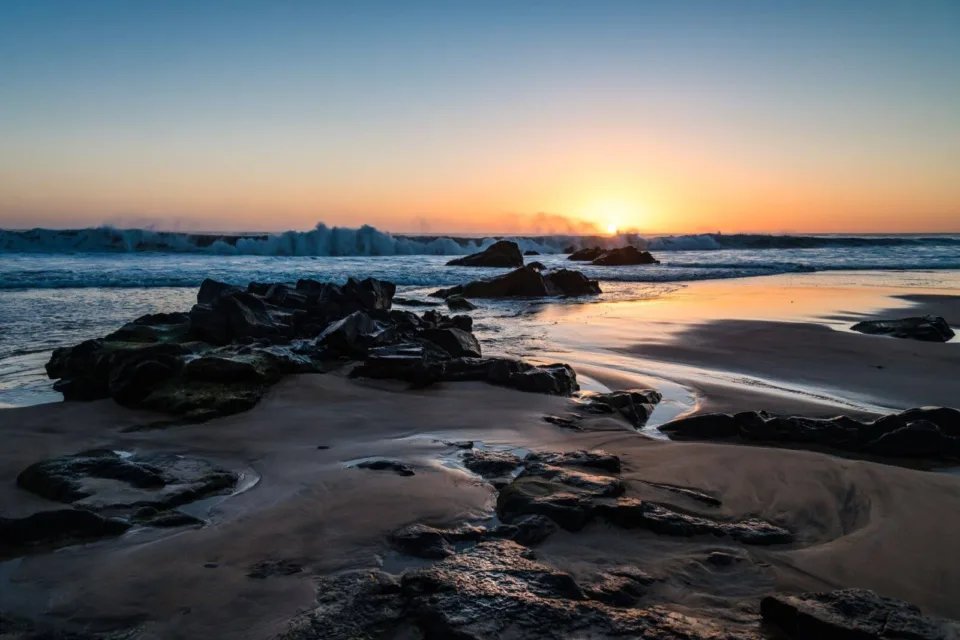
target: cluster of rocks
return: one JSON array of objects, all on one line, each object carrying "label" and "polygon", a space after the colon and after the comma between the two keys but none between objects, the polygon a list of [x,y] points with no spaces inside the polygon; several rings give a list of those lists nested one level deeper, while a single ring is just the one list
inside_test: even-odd
[{"label": "cluster of rocks", "polygon": [[580,272],[566,269],[544,270],[542,265],[532,263],[502,275],[470,282],[466,284],[436,291],[430,296],[448,299],[453,296],[468,298],[548,297],[596,295],[602,291],[597,281],[589,279]]},{"label": "cluster of rocks", "polygon": [[608,250],[599,247],[585,248],[573,251],[567,260],[589,262],[594,265],[603,266],[618,266],[660,264],[659,260],[655,259],[648,251],[642,251],[631,245]]},{"label": "cluster of rocks", "polygon": [[[484,380],[532,391],[567,394],[577,389],[574,371],[562,364],[544,368],[506,359],[482,359],[480,346],[472,332],[472,319],[465,315],[448,316],[431,309],[421,315],[392,308],[395,284],[371,278],[362,281],[350,278],[344,286],[307,279],[292,283],[251,283],[244,289],[208,279],[201,285],[196,303],[189,313],[154,314],[141,317],[107,336],[56,350],[45,368],[66,400],[91,400],[109,397],[126,406],[155,410],[198,421],[249,409],[256,404],[270,386],[287,374],[330,371],[353,359],[366,361],[354,374],[375,377],[397,377],[421,384],[445,380]],[[558,273],[545,280],[538,272],[529,271],[540,282],[576,282],[591,284],[575,272]],[[473,309],[470,302],[452,292],[444,296],[452,309]]]},{"label": "cluster of rocks", "polygon": [[843,416],[827,419],[771,416],[763,412],[743,412],[732,415],[720,413],[703,414],[672,421],[659,427],[661,431],[676,439],[694,439],[703,440],[733,438],[768,444],[801,444],[822,446],[852,452],[885,457],[924,459],[960,459],[960,409],[927,407],[913,409],[885,416],[871,422],[864,422]]},{"label": "cluster of rocks", "polygon": [[0,555],[16,555],[37,548],[49,549],[78,542],[119,535],[133,526],[170,527],[202,525],[203,521],[176,509],[181,506],[207,497],[229,493],[235,489],[240,475],[202,459],[174,454],[128,455],[110,450],[98,449],[39,461],[24,469],[16,479],[19,487],[45,499],[65,504],[66,508],[38,512],[25,517],[0,517]]},{"label": "cluster of rocks", "polygon": [[873,335],[884,335],[897,338],[908,339],[930,342],[946,342],[954,338],[955,334],[943,317],[929,315],[918,317],[911,317],[900,319],[868,321],[862,321],[852,326],[850,330]]}]

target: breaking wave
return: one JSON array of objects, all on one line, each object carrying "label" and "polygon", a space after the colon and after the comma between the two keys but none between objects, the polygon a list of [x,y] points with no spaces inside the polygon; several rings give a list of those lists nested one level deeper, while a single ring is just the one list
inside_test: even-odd
[{"label": "breaking wave", "polygon": [[392,256],[415,255],[461,255],[477,251],[504,237],[516,241],[524,251],[536,251],[543,254],[564,253],[570,249],[591,246],[613,247],[627,244],[655,251],[686,251],[835,248],[869,248],[923,246],[960,247],[960,237],[955,235],[911,236],[819,236],[813,235],[711,234],[647,236],[632,233],[615,236],[563,235],[541,236],[502,236],[481,238],[395,235],[364,224],[359,228],[329,227],[321,223],[309,232],[291,231],[273,234],[209,234],[101,227],[76,230],[35,229],[24,231],[0,230],[0,253],[131,253],[135,252],[278,256]]}]

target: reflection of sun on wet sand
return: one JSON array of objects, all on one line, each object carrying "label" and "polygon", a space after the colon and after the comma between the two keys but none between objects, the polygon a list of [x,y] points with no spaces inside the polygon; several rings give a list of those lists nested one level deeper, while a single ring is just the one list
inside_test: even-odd
[{"label": "reflection of sun on wet sand", "polygon": [[[17,473],[38,460],[94,449],[150,454],[189,454],[229,470],[253,469],[260,483],[217,504],[204,515],[204,527],[132,528],[119,537],[8,560],[0,573],[4,615],[62,628],[81,621],[87,633],[134,629],[139,637],[411,637],[566,637],[586,629],[603,637],[619,630],[641,637],[769,637],[759,624],[761,599],[773,593],[861,588],[916,604],[924,613],[960,619],[960,564],[949,533],[960,528],[960,477],[808,451],[649,439],[616,413],[591,412],[568,398],[530,393],[473,382],[448,382],[417,389],[396,381],[353,380],[338,373],[286,376],[251,410],[197,424],[145,429],[158,415],[122,408],[109,400],[3,410],[0,497],[5,518],[51,509],[52,503],[16,487]],[[672,300],[549,308],[532,321],[555,321],[548,338],[566,352],[545,359],[571,362],[600,389],[675,385],[656,409],[676,402],[667,418],[685,411],[765,409],[777,413],[869,415],[873,410],[949,402],[949,373],[956,363],[957,344],[929,345],[854,334],[804,323],[809,317],[845,311],[869,313],[900,302],[871,291],[871,304],[836,294],[849,305],[816,305],[776,322],[734,314],[737,296],[764,295],[734,282],[691,287]],[[721,307],[712,319],[689,313],[685,326],[682,296],[696,297],[700,288]],[[619,463],[566,460],[548,453],[600,449],[615,455]],[[358,460],[392,460],[413,474],[358,468]],[[922,299],[955,323],[956,299]],[[855,370],[856,361],[878,359],[891,379]],[[417,524],[435,528],[415,530],[398,552],[396,533]],[[482,466],[467,463],[472,451],[492,451]],[[542,419],[575,415],[571,428]],[[674,342],[653,343],[664,327]],[[744,386],[747,378],[769,381],[769,386]],[[794,289],[798,302],[814,290]],[[727,324],[745,323],[737,335]]]}]

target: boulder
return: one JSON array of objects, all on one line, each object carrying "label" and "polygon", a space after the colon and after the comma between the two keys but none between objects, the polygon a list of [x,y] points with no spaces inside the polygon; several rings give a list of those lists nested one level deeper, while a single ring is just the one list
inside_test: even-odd
[{"label": "boulder", "polygon": [[461,295],[452,295],[446,298],[446,303],[448,308],[453,311],[464,311],[475,310],[477,307]]},{"label": "boulder", "polygon": [[577,261],[592,261],[601,255],[604,251],[599,247],[594,247],[590,248],[585,248],[574,251],[568,256],[568,260]]},{"label": "boulder", "polygon": [[524,256],[537,256],[541,254],[537,251],[533,250],[528,250],[523,253]]},{"label": "boulder", "polygon": [[186,339],[190,330],[190,314],[178,312],[176,313],[161,313],[144,315],[131,322],[124,325],[116,331],[104,337],[103,341],[120,342],[178,342]]},{"label": "boulder", "polygon": [[589,279],[579,271],[560,269],[544,273],[544,278],[549,296],[571,296],[594,295],[600,294],[601,290],[597,281]]},{"label": "boulder", "polygon": [[568,467],[572,466],[603,470],[610,473],[619,473],[621,469],[621,463],[619,457],[601,450],[579,450],[559,453],[555,452],[539,452],[531,453],[526,459],[532,462],[539,462],[554,466]]},{"label": "boulder", "polygon": [[343,288],[343,295],[346,300],[354,303],[362,309],[369,310],[389,310],[392,305],[392,300],[397,287],[394,283],[373,278],[369,278],[359,281],[350,277]]},{"label": "boulder", "polygon": [[886,433],[867,445],[867,450],[872,453],[885,456],[920,458],[933,458],[941,456],[960,456],[960,438],[946,436],[934,422],[923,420],[918,420],[908,423],[902,427]]},{"label": "boulder", "polygon": [[522,463],[521,458],[507,451],[496,451],[473,449],[464,454],[462,461],[464,466],[471,471],[487,479],[504,477],[510,475],[520,467]]},{"label": "boulder", "polygon": [[943,317],[928,315],[927,316],[888,320],[866,321],[860,322],[852,326],[850,330],[873,335],[884,335],[897,338],[933,342],[946,342],[954,338],[955,334]]},{"label": "boulder", "polygon": [[118,365],[110,371],[109,387],[110,395],[120,405],[135,407],[160,384],[175,375],[182,365],[182,359],[172,355],[159,355],[155,357],[142,360],[129,360]]},{"label": "boulder", "polygon": [[335,353],[347,355],[364,353],[373,344],[384,329],[379,323],[362,311],[355,311],[349,315],[330,324],[316,339],[316,343]]},{"label": "boulder", "polygon": [[215,300],[222,296],[243,291],[240,287],[231,285],[208,278],[202,282],[197,295],[197,304],[213,304]]},{"label": "boulder", "polygon": [[404,554],[420,558],[431,559],[442,559],[454,554],[454,549],[448,541],[443,531],[426,525],[414,524],[395,532],[389,536],[389,542],[394,548]]},{"label": "boulder", "polygon": [[501,239],[483,251],[460,258],[454,259],[448,262],[447,266],[505,267],[519,267],[523,265],[523,256],[518,245],[514,242]]},{"label": "boulder", "polygon": [[739,435],[739,428],[738,424],[731,415],[722,413],[708,413],[677,419],[660,426],[660,431],[669,435],[674,439],[712,439],[730,437],[735,437]]},{"label": "boulder", "polygon": [[546,270],[546,266],[542,263],[538,261],[534,261],[527,264],[528,268],[534,269],[538,271],[542,271]]},{"label": "boulder", "polygon": [[902,601],[880,596],[872,591],[861,589],[845,589],[836,591],[805,593],[795,595],[775,594],[762,599],[760,609],[764,622],[775,627],[791,640],[888,640],[898,639],[923,640],[947,640],[960,637],[960,623],[954,621],[923,615],[919,608]]},{"label": "boulder", "polygon": [[481,348],[477,340],[472,334],[456,328],[444,328],[442,329],[428,329],[421,332],[420,336],[437,345],[453,357],[481,357]]},{"label": "boulder", "polygon": [[640,250],[632,246],[626,246],[624,247],[610,250],[604,252],[592,260],[592,265],[605,266],[617,266],[659,264],[659,261],[654,258],[649,252]]},{"label": "boulder", "polygon": [[600,413],[611,413],[615,410],[637,428],[644,426],[652,413],[656,404],[662,399],[662,395],[657,391],[650,389],[644,390],[615,391],[603,394],[595,393],[583,394],[582,399],[585,407],[590,411]]},{"label": "boulder", "polygon": [[355,466],[358,468],[379,471],[391,471],[401,476],[412,476],[416,474],[409,466],[397,460],[381,459],[362,461]]}]

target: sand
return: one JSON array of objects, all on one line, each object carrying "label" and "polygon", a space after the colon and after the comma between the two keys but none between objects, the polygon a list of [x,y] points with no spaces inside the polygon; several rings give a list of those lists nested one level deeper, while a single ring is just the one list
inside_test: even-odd
[{"label": "sand", "polygon": [[[489,518],[494,494],[492,487],[452,464],[458,450],[443,441],[473,440],[492,446],[557,451],[599,447],[622,457],[629,494],[704,513],[708,508],[644,481],[695,487],[720,497],[724,505],[708,512],[715,517],[766,519],[794,531],[798,542],[784,547],[751,547],[718,538],[674,538],[595,523],[578,533],[557,532],[536,550],[540,559],[584,579],[608,564],[632,564],[661,578],[644,601],[678,611],[737,621],[753,619],[761,596],[777,591],[864,587],[914,603],[929,613],[960,619],[960,562],[952,534],[960,528],[960,477],[802,451],[719,444],[666,442],[647,438],[617,418],[590,419],[586,432],[572,432],[543,422],[542,415],[568,412],[571,400],[503,389],[480,383],[453,383],[415,392],[396,382],[365,382],[330,374],[287,377],[253,411],[201,424],[154,430],[139,429],[157,416],[123,409],[108,401],[0,410],[0,512],[16,516],[57,506],[14,487],[16,473],[36,459],[98,447],[139,452],[175,452],[201,456],[260,479],[254,487],[213,506],[208,527],[194,529],[133,531],[117,539],[0,563],[0,591],[3,611],[88,631],[140,624],[143,638],[272,638],[314,601],[313,577],[347,569],[380,566],[394,572],[417,563],[388,551],[384,536],[406,524],[420,522],[441,526]],[[669,333],[678,340],[634,345],[621,352],[568,353],[581,374],[614,388],[648,382],[677,394],[673,411],[737,408],[837,411],[838,390],[848,389],[853,413],[859,397],[899,405],[929,402],[952,404],[949,373],[958,371],[958,344],[930,345],[854,334],[818,324],[737,319],[697,323]],[[824,398],[738,384],[711,372],[720,366],[766,376],[783,376],[785,384],[830,389]],[[684,379],[649,377],[653,358],[700,365],[698,386],[671,387]],[[258,580],[246,577],[252,565],[265,560],[290,560],[304,565],[301,573]],[[353,468],[351,464],[373,455],[400,460],[415,468],[414,477]],[[921,303],[956,314],[956,298],[893,301],[892,305]],[[715,550],[728,550],[740,559],[733,566],[715,567],[703,559]]]}]

